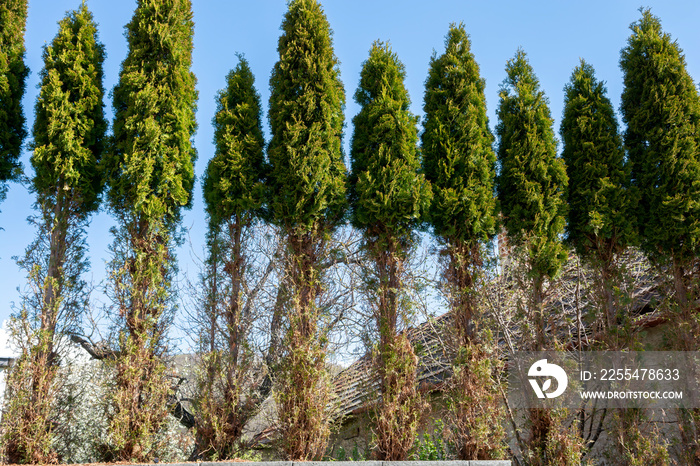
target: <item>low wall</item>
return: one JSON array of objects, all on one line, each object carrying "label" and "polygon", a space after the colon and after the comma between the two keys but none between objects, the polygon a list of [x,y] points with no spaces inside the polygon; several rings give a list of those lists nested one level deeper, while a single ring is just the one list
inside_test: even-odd
[{"label": "low wall", "polygon": [[[191,466],[195,465],[200,466],[511,466],[511,461],[507,460],[474,460],[470,461],[397,461],[393,462],[387,461],[320,461],[300,462],[282,461],[260,462],[205,462],[172,464],[166,466]],[[150,466],[158,466],[156,465],[147,465]]]}]

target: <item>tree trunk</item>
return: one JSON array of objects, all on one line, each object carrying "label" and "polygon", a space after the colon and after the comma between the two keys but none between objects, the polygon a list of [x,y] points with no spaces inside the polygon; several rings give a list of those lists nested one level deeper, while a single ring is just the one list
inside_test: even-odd
[{"label": "tree trunk", "polygon": [[317,300],[321,290],[319,268],[320,251],[324,248],[323,232],[313,229],[307,232],[292,231],[288,233],[288,248],[289,252],[288,279],[291,302],[288,310],[289,319],[286,337],[286,353],[278,374],[280,389],[277,394],[278,412],[283,438],[283,448],[288,459],[300,461],[315,459],[324,453],[330,431],[327,405],[330,399],[329,388],[326,383],[325,344],[319,338],[317,327],[319,316]]}]

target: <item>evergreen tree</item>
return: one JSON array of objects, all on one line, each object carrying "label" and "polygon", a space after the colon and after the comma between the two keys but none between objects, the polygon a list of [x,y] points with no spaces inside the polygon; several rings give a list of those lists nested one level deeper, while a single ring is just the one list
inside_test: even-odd
[{"label": "evergreen tree", "polygon": [[[673,343],[677,350],[697,351],[700,339],[700,326],[697,319],[700,264],[698,257],[700,250],[700,102],[696,86],[686,69],[685,59],[679,46],[661,27],[660,20],[648,10],[642,10],[642,18],[630,26],[632,33],[625,48],[621,52],[621,66],[624,76],[621,112],[627,127],[624,138],[632,170],[632,182],[640,196],[636,213],[641,246],[653,262],[665,266],[670,265],[679,314],[673,321],[678,331]],[[700,457],[700,410],[680,410],[681,438],[686,447],[682,453],[682,461],[691,463]]]},{"label": "evergreen tree", "polygon": [[265,173],[264,152],[260,98],[254,87],[254,78],[247,61],[241,57],[238,66],[227,75],[227,88],[217,95],[217,112],[214,118],[216,152],[214,158],[209,162],[203,183],[204,198],[207,212],[212,228],[222,222],[235,219],[235,223],[246,227],[260,214],[264,199],[263,182]]},{"label": "evergreen tree", "polygon": [[85,300],[85,284],[79,277],[87,267],[83,255],[85,247],[85,230],[89,214],[97,208],[102,184],[98,163],[102,156],[107,125],[104,114],[103,64],[105,53],[97,38],[97,30],[92,16],[84,2],[80,9],[69,13],[60,23],[59,33],[44,50],[40,94],[36,104],[32,164],[34,168],[33,189],[37,195],[37,207],[41,215],[36,221],[39,228],[37,240],[28,248],[26,256],[20,263],[28,272],[34,295],[25,298],[22,312],[15,318],[24,322],[21,346],[23,350],[9,382],[14,396],[5,417],[9,421],[3,430],[9,462],[43,463],[55,461],[54,438],[54,422],[57,388],[61,382],[57,377],[58,337],[76,329]]},{"label": "evergreen tree", "polygon": [[6,182],[17,179],[21,172],[21,166],[19,162],[23,142],[27,135],[26,124],[21,102],[26,86],[26,81],[29,71],[24,62],[25,53],[24,36],[27,14],[27,0],[5,0],[0,3],[0,202],[4,199],[6,192]]},{"label": "evergreen tree", "polygon": [[687,316],[696,307],[697,290],[698,254],[700,247],[700,103],[696,86],[686,70],[685,60],[679,45],[662,31],[660,21],[648,10],[643,10],[641,19],[631,25],[632,34],[621,54],[621,66],[624,76],[621,112],[627,127],[624,138],[632,168],[632,180],[640,195],[637,212],[641,245],[651,259],[658,263],[671,262],[675,286],[675,296],[682,313]]},{"label": "evergreen tree", "polygon": [[321,7],[315,0],[291,0],[282,25],[283,33],[278,42],[279,61],[275,64],[270,81],[269,119],[271,132],[268,154],[271,170],[269,181],[269,208],[272,221],[281,228],[286,245],[287,269],[285,273],[287,282],[281,285],[289,294],[287,351],[280,366],[278,397],[278,411],[285,453],[289,459],[300,460],[315,458],[323,454],[329,433],[327,405],[329,397],[325,364],[325,341],[318,329],[322,272],[321,267],[328,240],[344,216],[346,183],[341,142],[344,122],[345,95],[339,75],[339,63],[333,52],[330,27]]},{"label": "evergreen tree", "polygon": [[[558,273],[566,259],[566,253],[560,239],[564,226],[564,191],[567,185],[567,176],[563,160],[556,157],[556,143],[548,103],[524,51],[518,50],[515,57],[506,63],[507,77],[501,85],[497,132],[499,143],[497,155],[500,168],[496,183],[508,243],[516,255],[524,258],[526,274],[522,283],[524,295],[527,296],[526,313],[527,327],[533,329],[532,341],[524,341],[534,351],[547,349],[548,343],[546,332],[547,318],[544,311],[545,281]],[[561,416],[551,410],[531,409],[529,415],[530,436],[527,455],[531,457],[533,465],[546,464],[547,451],[557,447],[558,442],[567,436],[561,435]],[[568,460],[573,464],[580,461],[579,456]],[[576,448],[569,450],[576,456]]]},{"label": "evergreen tree", "polygon": [[596,80],[593,67],[582,60],[580,65],[573,70],[570,83],[565,86],[565,104],[561,130],[563,145],[562,157],[566,163],[569,186],[567,194],[569,207],[567,228],[568,240],[575,248],[579,255],[592,264],[598,272],[601,284],[602,307],[607,329],[614,330],[617,325],[617,307],[614,292],[615,283],[619,278],[616,268],[616,259],[624,250],[631,239],[633,225],[627,209],[631,203],[629,189],[629,170],[625,163],[625,155],[612,104],[606,95],[604,83]]},{"label": "evergreen tree", "polygon": [[507,77],[501,87],[497,131],[499,142],[497,153],[500,169],[497,179],[497,192],[508,240],[513,247],[526,249],[528,273],[533,285],[530,291],[530,309],[535,327],[535,349],[543,349],[545,342],[543,304],[545,279],[554,277],[560,270],[567,256],[560,238],[564,228],[565,216],[564,191],[568,183],[564,161],[556,156],[556,142],[547,100],[523,50],[518,50],[516,56],[508,62],[506,67]]},{"label": "evergreen tree", "polygon": [[415,230],[426,215],[432,196],[430,186],[423,174],[419,173],[421,161],[417,146],[418,138],[416,124],[419,119],[409,112],[410,99],[404,86],[405,68],[388,44],[375,41],[362,68],[360,84],[354,96],[361,109],[353,120],[354,130],[351,148],[352,168],[350,178],[350,199],[353,225],[363,232],[365,250],[374,267],[373,276],[369,278],[368,291],[375,295],[374,312],[380,339],[378,350],[378,371],[381,382],[381,401],[377,409],[377,445],[379,458],[385,460],[405,460],[413,444],[421,412],[421,401],[416,385],[416,358],[408,338],[399,332],[398,326],[408,312],[402,302],[402,281],[405,271],[405,264],[416,241]]},{"label": "evergreen tree", "polygon": [[[425,121],[421,138],[425,176],[430,181],[434,195],[430,210],[430,222],[448,260],[444,273],[456,332],[456,354],[451,398],[453,439],[461,460],[481,459],[503,455],[504,434],[499,411],[497,386],[491,375],[491,359],[485,350],[494,345],[492,341],[479,341],[474,329],[479,313],[477,301],[477,288],[483,265],[484,246],[496,233],[496,205],[494,191],[496,157],[492,147],[493,139],[486,113],[485,82],[479,75],[479,68],[471,51],[471,45],[463,24],[452,24],[445,41],[445,53],[431,58],[424,101]],[[485,365],[485,370],[481,372],[477,368]]]},{"label": "evergreen tree", "polygon": [[208,293],[203,308],[200,342],[203,365],[194,402],[197,413],[196,431],[198,453],[221,460],[235,458],[244,426],[256,411],[259,401],[252,392],[253,360],[249,337],[251,326],[251,296],[245,293],[249,264],[246,243],[253,222],[260,213],[264,198],[264,141],[262,127],[260,98],[254,87],[254,78],[246,60],[241,57],[238,66],[227,75],[227,87],[217,95],[217,112],[214,118],[216,154],[209,163],[203,182],[204,200],[209,221],[207,271],[203,282]]},{"label": "evergreen tree", "polygon": [[168,413],[166,397],[169,386],[162,357],[165,349],[162,343],[172,305],[171,282],[175,270],[173,248],[182,207],[190,207],[196,154],[191,140],[195,131],[196,81],[191,71],[193,24],[190,0],[139,0],[133,18],[126,28],[129,51],[122,65],[119,82],[113,92],[115,114],[113,143],[104,164],[107,170],[108,200],[120,226],[115,230],[114,257],[111,266],[112,289],[119,315],[118,357],[115,363],[115,383],[110,399],[109,433],[104,450],[115,460],[145,461],[158,453],[162,440],[158,434]]}]

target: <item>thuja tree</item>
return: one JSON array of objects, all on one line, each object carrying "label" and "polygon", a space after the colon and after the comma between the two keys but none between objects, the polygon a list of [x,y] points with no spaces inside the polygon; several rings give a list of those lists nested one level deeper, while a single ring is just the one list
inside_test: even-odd
[{"label": "thuja tree", "polygon": [[362,68],[360,83],[354,99],[362,108],[353,120],[354,130],[351,147],[350,199],[353,225],[364,233],[364,252],[372,265],[366,288],[370,297],[379,336],[377,351],[377,369],[380,380],[381,399],[378,403],[376,415],[377,456],[384,460],[405,460],[413,444],[423,405],[416,384],[416,357],[408,338],[398,330],[407,313],[402,281],[406,272],[405,265],[417,241],[415,230],[426,215],[431,199],[431,189],[423,174],[419,173],[421,161],[417,147],[417,118],[409,111],[410,99],[404,86],[405,68],[388,44],[375,41]]},{"label": "thuja tree", "polygon": [[[636,213],[642,247],[654,262],[670,265],[673,275],[676,300],[682,317],[687,321],[697,309],[698,252],[700,248],[700,102],[695,84],[687,71],[684,57],[678,44],[662,31],[660,21],[647,10],[643,10],[641,19],[630,26],[633,32],[621,54],[621,66],[624,76],[621,112],[627,127],[624,138],[632,168],[632,181],[640,196]],[[697,336],[685,342],[689,351],[697,348]]]},{"label": "thuja tree", "polygon": [[249,338],[253,320],[252,297],[248,292],[248,278],[246,272],[250,265],[246,247],[253,223],[260,213],[264,198],[264,142],[262,128],[260,97],[254,87],[254,78],[246,60],[241,58],[238,66],[227,75],[227,87],[217,95],[217,110],[214,120],[216,153],[209,163],[203,182],[204,197],[209,223],[207,242],[208,253],[204,283],[207,298],[203,302],[200,342],[202,359],[195,397],[197,448],[201,455],[218,459],[234,458],[240,449],[240,438],[246,423],[255,412],[258,402],[252,386],[253,356]]},{"label": "thuja tree", "polygon": [[278,42],[279,61],[275,64],[270,81],[269,119],[271,132],[268,154],[271,170],[269,180],[269,206],[271,219],[281,229],[286,247],[285,287],[289,304],[287,316],[286,352],[281,362],[276,392],[282,447],[287,458],[297,460],[316,458],[323,454],[329,433],[328,412],[329,391],[325,363],[326,341],[318,327],[320,314],[318,303],[322,289],[322,261],[329,239],[344,216],[346,183],[341,143],[344,120],[343,111],[345,96],[339,73],[339,63],[333,52],[330,27],[321,7],[315,0],[292,0],[282,24],[283,33]]},{"label": "thuja tree", "polygon": [[0,3],[0,202],[5,198],[8,181],[15,180],[20,176],[21,168],[19,161],[23,142],[27,134],[26,125],[21,102],[26,86],[25,82],[29,71],[24,62],[25,52],[24,40],[27,12],[27,0],[5,0]]},{"label": "thuja tree", "polygon": [[[604,84],[596,79],[593,67],[582,60],[579,66],[574,69],[570,81],[565,87],[564,113],[560,130],[564,146],[562,153],[569,179],[567,237],[581,258],[593,268],[597,284],[596,296],[602,313],[602,349],[612,350],[628,347],[631,335],[624,331],[624,302],[618,295],[624,275],[619,263],[620,256],[634,239],[634,227],[632,207],[636,202],[630,188],[630,170],[625,161],[625,152],[612,105],[607,96]],[[624,464],[633,464],[642,460],[660,463],[667,451],[651,432],[642,432],[643,417],[638,409],[616,410],[610,428],[616,430],[611,443],[614,453]]]},{"label": "thuja tree", "polygon": [[629,214],[629,207],[631,203],[629,185],[630,178],[629,169],[625,162],[625,154],[612,104],[606,95],[604,83],[596,79],[593,67],[582,60],[580,65],[574,69],[570,81],[565,87],[564,113],[561,125],[561,134],[563,141],[562,157],[565,162],[570,185],[567,192],[568,210],[567,237],[579,255],[592,265],[599,277],[600,288],[599,297],[606,329],[612,331],[617,327],[619,304],[614,291],[619,279],[617,260],[631,240],[634,226]]},{"label": "thuja tree", "polygon": [[496,233],[496,205],[494,191],[496,157],[492,146],[494,138],[488,126],[484,91],[485,81],[479,76],[479,68],[471,51],[471,45],[464,26],[451,26],[445,42],[445,53],[431,58],[424,101],[425,121],[421,138],[425,176],[430,181],[434,196],[429,213],[430,223],[442,246],[442,252],[447,258],[444,272],[456,335],[453,384],[449,402],[452,414],[453,441],[462,460],[493,458],[504,455],[504,430],[501,424],[503,417],[500,411],[498,386],[492,375],[494,357],[487,351],[494,343],[487,333],[479,334],[476,329],[479,314],[477,294],[479,278],[483,271],[485,246]]},{"label": "thuja tree", "polygon": [[[687,71],[684,57],[679,46],[661,27],[660,21],[648,10],[643,10],[641,19],[631,25],[632,34],[621,54],[621,66],[624,76],[621,112],[627,127],[624,138],[632,168],[632,182],[638,191],[640,197],[636,214],[642,248],[655,263],[670,268],[672,275],[678,314],[673,320],[677,326],[678,335],[675,339],[675,347],[680,350],[697,351],[700,337],[700,328],[697,322],[700,231],[700,102],[695,84]],[[700,454],[700,410],[681,410],[681,436],[684,446],[679,453],[684,462],[693,462]]]},{"label": "thuja tree", "polygon": [[[524,259],[526,272],[521,285],[527,300],[526,306],[527,327],[534,329],[534,334],[525,342],[531,350],[546,350],[550,342],[546,330],[548,317],[545,313],[546,281],[556,276],[566,259],[566,254],[560,238],[564,228],[564,190],[567,184],[566,170],[562,159],[557,158],[555,137],[547,99],[523,50],[518,50],[515,57],[506,63],[507,77],[501,85],[497,132],[499,143],[497,155],[500,169],[497,179],[497,191],[509,245]],[[555,464],[551,460],[552,450],[562,450],[554,444],[564,437],[557,423],[561,421],[556,413],[534,408],[529,413],[530,441],[527,446],[531,464]],[[580,458],[560,458],[562,464],[575,464]]]},{"label": "thuja tree", "polygon": [[565,200],[563,196],[567,183],[567,175],[563,160],[557,157],[555,136],[547,99],[524,52],[520,49],[514,58],[508,61],[506,68],[507,77],[501,86],[499,107],[497,111],[498,158],[500,169],[497,179],[497,192],[509,244],[517,248],[524,248],[531,287],[529,291],[529,311],[535,330],[533,349],[540,350],[546,346],[544,304],[545,292],[545,280],[556,276],[566,259],[566,254],[560,238],[564,228]]},{"label": "thuja tree", "polygon": [[145,461],[157,453],[161,445],[158,434],[168,413],[166,401],[169,385],[165,375],[163,339],[172,307],[172,282],[174,271],[173,247],[182,208],[190,206],[194,177],[195,150],[191,142],[195,129],[195,78],[191,70],[193,25],[190,0],[139,0],[133,18],[126,28],[129,51],[122,65],[119,81],[113,92],[115,114],[113,143],[106,160],[109,205],[119,224],[115,231],[114,256],[110,266],[111,289],[115,302],[118,328],[117,357],[114,363],[114,378],[109,403],[108,433],[104,450],[111,459]]},{"label": "thuja tree", "polygon": [[32,187],[36,195],[38,237],[19,264],[29,272],[29,293],[15,322],[22,352],[7,384],[12,393],[3,428],[4,445],[9,463],[43,463],[57,461],[54,445],[55,437],[56,395],[60,382],[58,375],[60,337],[77,328],[85,302],[85,291],[81,276],[87,267],[83,253],[85,246],[85,229],[89,214],[97,208],[103,181],[98,166],[103,152],[106,127],[103,109],[103,70],[104,50],[97,38],[97,30],[92,16],[84,3],[79,10],[71,12],[61,21],[58,34],[43,51],[44,67],[41,73],[41,89],[36,105],[32,162],[35,172]]}]

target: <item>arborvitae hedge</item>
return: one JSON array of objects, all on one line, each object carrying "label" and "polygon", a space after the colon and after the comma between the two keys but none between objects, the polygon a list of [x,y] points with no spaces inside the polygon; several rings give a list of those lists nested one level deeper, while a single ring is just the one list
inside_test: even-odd
[{"label": "arborvitae hedge", "polygon": [[457,26],[452,25],[445,42],[446,50],[442,55],[431,57],[424,101],[425,121],[421,140],[425,175],[432,185],[434,197],[430,210],[430,222],[436,235],[451,243],[464,242],[471,246],[490,240],[496,232],[496,220],[494,186],[496,157],[493,148],[494,138],[489,128],[486,112],[485,81],[479,76],[479,68],[471,51],[471,45],[463,25]]},{"label": "arborvitae hedge", "polygon": [[139,0],[133,19],[127,26],[128,55],[122,64],[119,82],[113,92],[113,104],[115,112],[113,144],[106,159],[110,206],[115,211],[172,225],[179,220],[181,208],[190,206],[195,178],[194,169],[196,154],[192,139],[196,128],[195,115],[197,95],[195,88],[196,79],[191,71],[193,24],[190,0],[180,0],[165,4],[158,0]]},{"label": "arborvitae hedge", "polygon": [[65,197],[75,204],[73,214],[85,214],[97,209],[103,186],[103,176],[99,166],[105,147],[107,124],[104,114],[103,62],[105,58],[104,46],[98,42],[96,25],[86,5],[79,9],[60,22],[61,27],[57,36],[44,51],[44,68],[41,73],[41,90],[36,106],[31,163],[35,171],[33,185],[40,202],[56,203],[60,197]]},{"label": "arborvitae hedge", "polygon": [[254,78],[246,60],[241,57],[238,66],[227,75],[227,87],[217,95],[217,110],[214,119],[216,154],[209,162],[203,183],[204,198],[209,221],[207,236],[207,257],[202,281],[204,298],[198,309],[198,333],[197,338],[201,359],[193,402],[195,412],[196,450],[202,457],[221,460],[234,458],[242,451],[240,441],[244,426],[257,411],[260,400],[248,380],[255,377],[254,355],[249,340],[252,324],[248,278],[250,253],[246,248],[254,220],[260,213],[264,198],[264,144],[260,98],[254,87]]},{"label": "arborvitae hedge", "polygon": [[404,85],[405,69],[388,45],[381,42],[374,42],[369,58],[363,65],[359,87],[355,94],[355,100],[361,107],[360,113],[353,119],[354,130],[351,145],[352,168],[349,180],[350,186],[351,221],[354,226],[365,231],[367,235],[381,242],[385,236],[392,240],[407,240],[413,236],[415,228],[424,222],[432,197],[430,187],[423,174],[419,173],[421,162],[417,146],[418,136],[416,125],[419,119],[409,111],[410,100]]}]

